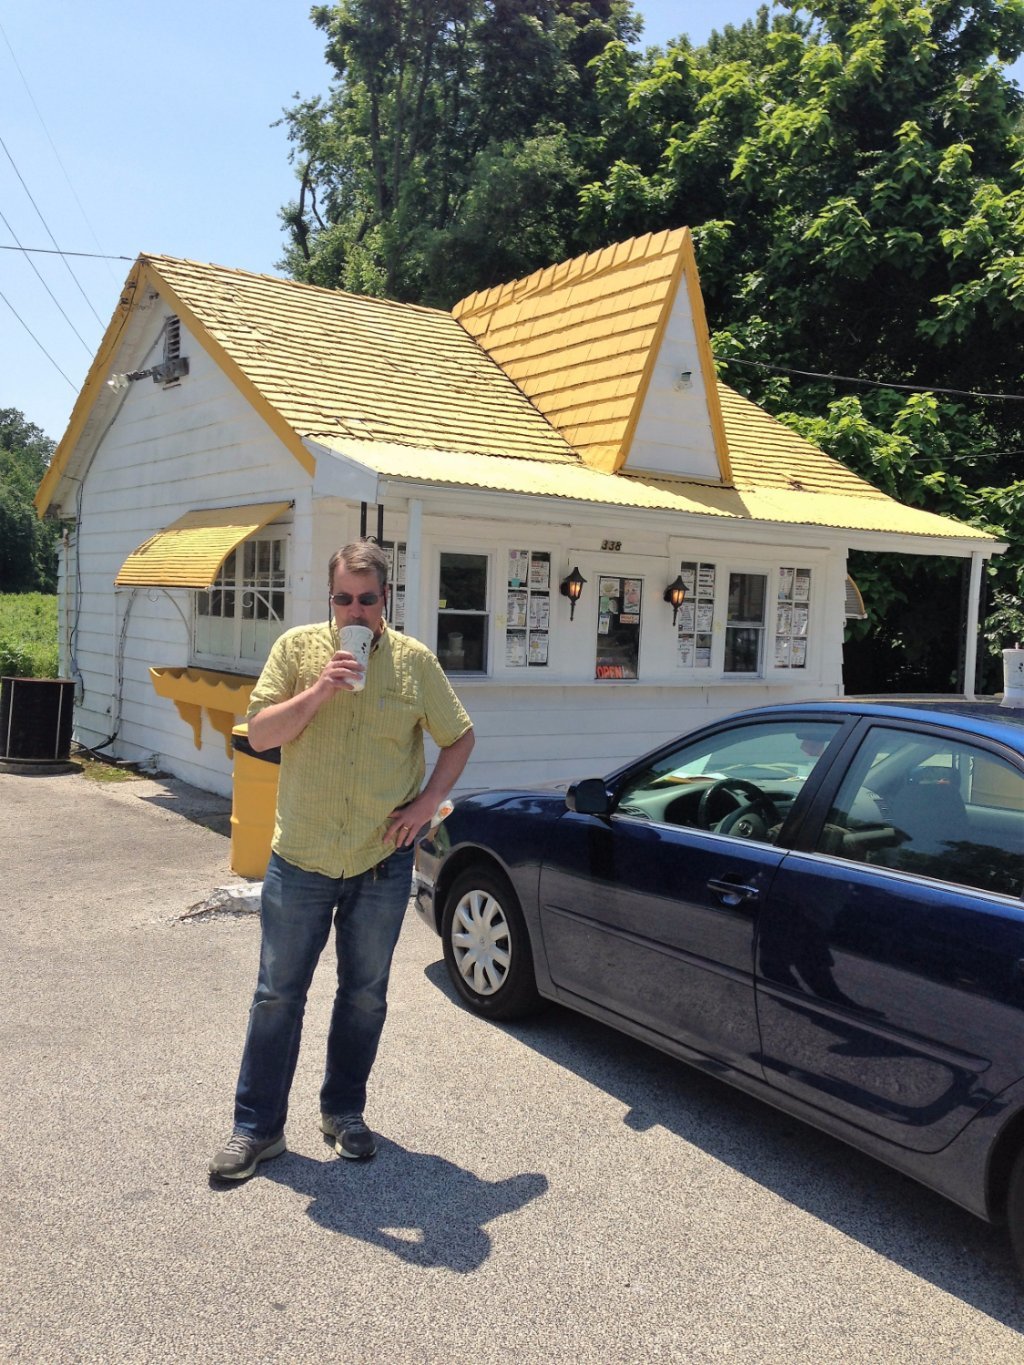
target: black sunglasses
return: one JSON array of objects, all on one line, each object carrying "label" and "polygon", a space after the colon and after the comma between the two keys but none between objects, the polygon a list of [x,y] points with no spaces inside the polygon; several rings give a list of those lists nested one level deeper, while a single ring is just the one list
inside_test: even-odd
[{"label": "black sunglasses", "polygon": [[359,594],[357,598],[351,593],[341,592],[329,595],[330,602],[337,606],[346,607],[351,606],[356,599],[361,606],[370,607],[377,605],[383,598],[383,593],[367,592]]}]

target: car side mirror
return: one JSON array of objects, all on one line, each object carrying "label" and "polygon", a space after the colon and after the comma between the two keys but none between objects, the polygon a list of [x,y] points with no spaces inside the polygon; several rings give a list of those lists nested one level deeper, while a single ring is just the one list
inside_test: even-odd
[{"label": "car side mirror", "polygon": [[576,813],[607,817],[611,813],[612,804],[603,779],[590,777],[573,784],[568,789],[565,796],[565,804],[568,809]]}]

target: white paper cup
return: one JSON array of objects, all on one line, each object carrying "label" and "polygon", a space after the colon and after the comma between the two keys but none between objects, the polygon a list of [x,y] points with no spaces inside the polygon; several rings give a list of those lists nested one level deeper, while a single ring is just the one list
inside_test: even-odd
[{"label": "white paper cup", "polygon": [[341,649],[354,655],[363,668],[364,676],[351,682],[351,691],[361,691],[365,684],[365,672],[373,639],[373,632],[370,628],[359,625],[347,625],[339,629],[339,640]]}]

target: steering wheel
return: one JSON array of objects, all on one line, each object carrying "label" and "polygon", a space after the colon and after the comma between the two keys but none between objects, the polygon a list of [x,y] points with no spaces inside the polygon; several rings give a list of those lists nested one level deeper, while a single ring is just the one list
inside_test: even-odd
[{"label": "steering wheel", "polygon": [[[697,813],[697,824],[701,828],[752,839],[764,839],[771,827],[782,823],[782,818],[771,798],[753,783],[741,778],[725,778],[712,783],[701,795]],[[737,808],[716,822],[711,822],[711,808],[719,793],[725,792],[737,800]]]}]

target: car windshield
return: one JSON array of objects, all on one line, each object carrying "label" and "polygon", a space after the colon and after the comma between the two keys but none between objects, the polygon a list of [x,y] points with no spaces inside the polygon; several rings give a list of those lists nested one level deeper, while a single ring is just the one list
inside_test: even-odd
[{"label": "car windshield", "polygon": [[700,828],[768,842],[775,841],[796,795],[843,722],[792,719],[741,724],[687,743],[685,739],[668,753],[630,775],[619,790],[616,812],[621,816],[690,828]]},{"label": "car windshield", "polygon": [[775,722],[768,724],[751,724],[736,730],[719,733],[691,747],[682,746],[651,765],[646,777],[649,783],[684,784],[695,781],[717,780],[726,777],[740,777],[755,781],[761,780],[801,782],[808,776],[838,727],[838,722],[804,722],[796,725]]}]

